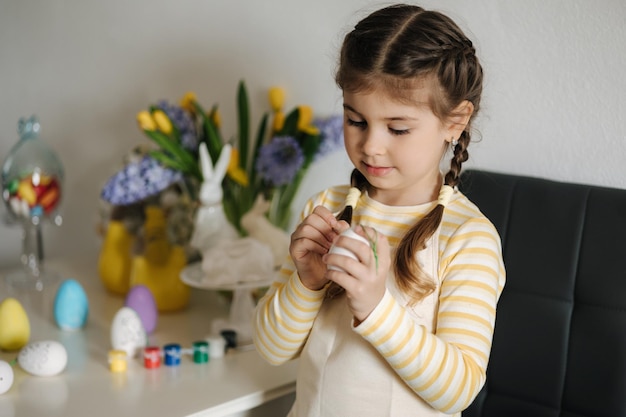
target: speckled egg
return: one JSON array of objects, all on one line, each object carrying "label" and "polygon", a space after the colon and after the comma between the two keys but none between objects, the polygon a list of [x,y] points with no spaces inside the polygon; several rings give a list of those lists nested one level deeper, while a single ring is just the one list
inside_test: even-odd
[{"label": "speckled egg", "polygon": [[88,299],[86,293],[80,283],[73,279],[67,279],[61,283],[57,291],[54,303],[54,317],[55,321],[60,328],[64,330],[76,330],[82,328],[86,323],[88,315],[89,307]]},{"label": "speckled egg", "polygon": [[147,345],[147,336],[139,316],[132,308],[124,306],[118,310],[114,317],[111,328],[111,344],[114,350],[124,350],[129,357],[133,357],[142,349]]},{"label": "speckled egg", "polygon": [[66,348],[60,343],[53,340],[47,340],[45,341],[39,341],[30,343],[23,348],[18,355],[18,363],[23,370],[35,376],[52,376],[61,373],[66,367],[68,358]]},{"label": "speckled egg", "polygon": [[145,331],[149,334],[155,330],[157,324],[158,312],[156,302],[152,293],[147,286],[141,285],[136,285],[131,288],[126,297],[125,302],[125,306],[133,309],[139,316]]},{"label": "speckled egg", "polygon": [[14,378],[14,374],[12,368],[10,364],[4,361],[0,360],[0,395],[1,395],[8,391],[11,387],[13,383]]},{"label": "speckled egg", "polygon": [[26,312],[18,300],[14,298],[7,298],[0,303],[0,349],[10,351],[20,349],[28,343],[30,336],[30,324],[28,316]]}]

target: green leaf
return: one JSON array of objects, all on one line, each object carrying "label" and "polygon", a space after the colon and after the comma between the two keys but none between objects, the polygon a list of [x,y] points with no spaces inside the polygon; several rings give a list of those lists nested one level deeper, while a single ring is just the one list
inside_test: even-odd
[{"label": "green leaf", "polygon": [[[220,153],[223,146],[222,141],[219,135],[218,130],[214,123],[207,114],[199,103],[195,101],[192,101],[196,113],[201,119],[204,136],[204,142],[207,144],[207,148],[213,164],[217,162]],[[214,107],[212,111],[216,111],[217,107]]]},{"label": "green leaf", "polygon": [[254,165],[258,157],[261,146],[264,144],[264,140],[266,133],[267,125],[269,117],[269,113],[265,113],[262,118],[257,132],[254,147],[252,158],[250,164],[250,168],[246,170],[249,175],[250,184],[254,184],[256,180],[256,170]]},{"label": "green leaf", "polygon": [[249,135],[249,128],[250,120],[248,95],[244,81],[243,80],[239,82],[237,97],[238,120],[239,128],[239,142],[240,164],[248,173],[250,170],[250,164],[252,163],[249,153],[248,155]]},{"label": "green leaf", "polygon": [[312,135],[303,133],[301,140],[299,141],[302,147],[305,157],[305,161],[303,165],[306,168],[312,163],[313,159],[317,152],[320,146],[321,142],[321,135]]},{"label": "green leaf", "polygon": [[295,136],[297,132],[297,128],[299,116],[299,109],[295,108],[286,116],[284,124],[282,129],[276,134],[277,136],[284,135],[288,135]]},{"label": "green leaf", "polygon": [[193,175],[202,177],[198,163],[192,154],[181,146],[176,142],[172,141],[169,137],[158,131],[152,131],[144,130],[147,136],[151,139],[163,150],[170,154],[173,159],[177,161],[185,167],[185,172],[193,173]]},{"label": "green leaf", "polygon": [[183,164],[179,161],[173,158],[169,155],[159,150],[148,151],[149,155],[160,163],[165,166],[182,172],[188,174],[194,174],[189,172],[188,171],[188,167]]}]

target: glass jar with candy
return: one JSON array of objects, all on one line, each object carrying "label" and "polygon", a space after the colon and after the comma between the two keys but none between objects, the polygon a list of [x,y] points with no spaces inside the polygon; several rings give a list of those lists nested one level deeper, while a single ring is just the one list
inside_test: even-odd
[{"label": "glass jar with candy", "polygon": [[39,137],[40,125],[36,115],[27,119],[21,118],[18,124],[19,140],[9,153],[2,166],[2,198],[6,206],[10,223],[20,224],[23,228],[23,237],[21,261],[23,268],[6,277],[15,284],[33,285],[40,290],[46,279],[52,276],[43,270],[43,252],[41,232],[41,225],[44,220],[51,220],[58,225],[62,220],[58,213],[62,195],[64,171],[63,166],[56,153]]}]

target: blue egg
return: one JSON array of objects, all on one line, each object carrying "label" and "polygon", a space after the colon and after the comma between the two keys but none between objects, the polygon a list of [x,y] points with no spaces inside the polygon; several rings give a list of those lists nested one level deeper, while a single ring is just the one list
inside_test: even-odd
[{"label": "blue egg", "polygon": [[71,279],[67,279],[61,283],[57,291],[54,303],[54,315],[55,321],[60,328],[64,330],[76,330],[82,328],[86,323],[89,309],[87,296],[83,288],[78,281]]}]

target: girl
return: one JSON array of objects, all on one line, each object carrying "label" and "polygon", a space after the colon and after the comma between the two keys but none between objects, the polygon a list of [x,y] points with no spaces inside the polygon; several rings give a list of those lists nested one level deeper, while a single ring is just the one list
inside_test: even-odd
[{"label": "girl", "polygon": [[[355,168],[350,186],[336,186],[319,193],[307,203],[300,223],[291,237],[289,260],[255,312],[255,344],[260,354],[274,365],[299,357],[296,399],[289,416],[357,417],[458,415],[471,403],[484,383],[495,320],[496,306],[505,282],[500,239],[494,227],[457,188],[462,163],[467,160],[471,123],[479,107],[483,73],[471,42],[449,17],[414,6],[396,5],[376,11],[364,19],[344,38],[336,80],[343,93],[345,148]],[[370,244],[340,235],[351,224]],[[440,173],[440,163],[448,150],[452,155],[447,174]],[[333,244],[355,254],[356,259],[329,251]]]}]

